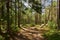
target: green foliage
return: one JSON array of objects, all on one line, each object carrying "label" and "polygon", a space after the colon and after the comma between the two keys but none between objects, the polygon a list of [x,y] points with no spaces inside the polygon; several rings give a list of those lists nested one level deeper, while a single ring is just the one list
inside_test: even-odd
[{"label": "green foliage", "polygon": [[[35,14],[36,12],[41,14],[42,10],[41,10],[42,9],[41,1],[40,0],[29,0],[30,3],[28,5],[31,4],[31,8],[28,7],[27,8],[24,6],[24,4],[21,3],[18,3],[18,1],[17,0],[14,3],[13,0],[12,0],[12,2],[9,3],[9,5],[8,5],[9,7],[8,8],[6,7],[7,5],[6,4],[7,3],[6,0],[3,0],[3,1],[1,0],[2,2],[0,2],[0,9],[1,11],[0,12],[1,14],[0,14],[1,25],[0,26],[1,26],[1,30],[3,33],[7,33],[7,35],[5,35],[6,38],[8,38],[8,34],[6,30],[7,30],[7,24],[10,23],[10,27],[8,26],[12,32],[16,32],[19,31],[20,28],[18,27],[18,19],[21,24],[24,24],[21,27],[34,27],[36,24],[35,24]],[[48,26],[51,30],[49,30],[49,32],[47,32],[44,34],[44,37],[46,37],[48,40],[58,40],[60,38],[60,36],[58,33],[55,29],[57,27],[57,24],[54,21],[48,21]],[[42,16],[40,14],[41,18],[38,17],[40,21],[41,18],[44,18],[41,20],[42,23],[44,23],[45,19],[47,19],[47,15],[48,13],[45,14],[45,15]],[[0,40],[4,40],[4,37],[3,37],[0,35]],[[56,6],[56,2],[53,3],[54,4],[54,6]],[[40,25],[38,25],[36,27],[40,27]],[[9,9],[9,12],[6,11]],[[18,18],[18,14],[20,14]],[[7,19],[9,22],[7,23]],[[1,7],[4,6],[4,8]],[[52,11],[50,11],[53,14]],[[7,14],[10,14],[7,16]],[[36,21],[38,21],[37,19]],[[5,23],[4,21],[6,21]],[[17,9],[15,10],[15,9]],[[20,9],[18,10],[18,9]],[[1,16],[1,15],[3,15]],[[17,23],[15,24],[15,23]],[[27,23],[29,23],[27,24]],[[21,5],[22,5],[22,6]],[[55,7],[54,7],[55,8]],[[2,8],[2,9],[1,8]],[[2,11],[3,11],[3,12]],[[33,13],[34,12],[34,13]],[[54,13],[55,14],[55,13]],[[20,20],[19,19],[20,19]]]},{"label": "green foliage", "polygon": [[16,25],[12,24],[11,29],[13,32],[17,32],[20,28],[19,29],[18,25],[14,26]]},{"label": "green foliage", "polygon": [[57,2],[55,1],[53,2],[54,6],[53,4],[54,7],[57,6]]},{"label": "green foliage", "polygon": [[0,34],[0,40],[4,40],[4,36],[3,38]]},{"label": "green foliage", "polygon": [[44,39],[51,40],[59,40],[60,38],[60,33],[56,30],[50,30],[47,32],[43,34],[45,35],[42,35],[46,38]]},{"label": "green foliage", "polygon": [[6,33],[6,29],[7,29],[6,25],[1,25],[0,28],[1,28],[1,32]]},{"label": "green foliage", "polygon": [[31,25],[29,26],[33,27],[37,24],[31,23]]},{"label": "green foliage", "polygon": [[57,28],[57,24],[53,21],[48,21],[48,28],[49,26],[52,30],[53,29]]},{"label": "green foliage", "polygon": [[30,24],[24,24],[21,26],[26,27],[33,27],[37,24],[32,23]]},{"label": "green foliage", "polygon": [[32,3],[32,7],[31,8],[36,11],[36,12],[41,14],[42,10],[40,9],[42,9],[41,0],[29,0],[30,3]]},{"label": "green foliage", "polygon": [[41,14],[42,10],[41,11],[42,7],[42,6],[40,2],[38,1],[34,1],[32,5],[32,7],[36,12]]}]

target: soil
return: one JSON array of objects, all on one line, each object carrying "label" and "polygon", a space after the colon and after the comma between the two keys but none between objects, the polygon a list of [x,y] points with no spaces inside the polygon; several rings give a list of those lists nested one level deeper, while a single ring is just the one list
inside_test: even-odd
[{"label": "soil", "polygon": [[[38,29],[34,27],[29,27],[31,28],[24,28],[20,30],[17,34],[18,34],[18,37],[15,37],[16,40],[44,40],[44,37],[42,36],[45,30],[42,29],[44,28]],[[23,31],[23,29],[24,29],[24,30]]]}]

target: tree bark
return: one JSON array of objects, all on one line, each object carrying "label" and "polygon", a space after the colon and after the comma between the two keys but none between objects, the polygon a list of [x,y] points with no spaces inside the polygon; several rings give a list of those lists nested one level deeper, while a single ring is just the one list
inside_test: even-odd
[{"label": "tree bark", "polygon": [[35,13],[35,24],[38,24],[38,18],[39,20],[38,15],[39,17],[38,13]]},{"label": "tree bark", "polygon": [[57,19],[58,29],[60,29],[60,0],[56,1],[58,2],[57,5],[58,6],[57,11]]},{"label": "tree bark", "polygon": [[[18,0],[18,27],[21,28],[20,25],[21,22],[20,22],[21,21],[21,7],[22,7],[22,2],[21,1],[19,2],[19,0]],[[20,3],[20,4],[19,4]]]}]

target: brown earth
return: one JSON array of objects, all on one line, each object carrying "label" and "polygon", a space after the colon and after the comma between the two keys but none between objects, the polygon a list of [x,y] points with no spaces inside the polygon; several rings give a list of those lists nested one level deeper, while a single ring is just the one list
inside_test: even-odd
[{"label": "brown earth", "polygon": [[[17,34],[17,36],[14,36],[14,40],[45,40],[43,36],[42,37],[43,33],[47,30],[45,30],[42,28],[38,28],[38,29],[35,27],[27,27],[29,28],[24,28],[20,30]],[[11,38],[11,40],[12,40],[12,39]]]}]

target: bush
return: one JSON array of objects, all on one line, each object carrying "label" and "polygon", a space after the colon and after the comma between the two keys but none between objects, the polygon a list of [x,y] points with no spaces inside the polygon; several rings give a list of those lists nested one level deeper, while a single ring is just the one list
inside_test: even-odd
[{"label": "bush", "polygon": [[57,24],[53,21],[48,21],[48,27],[50,27],[52,29],[56,29],[57,28]]},{"label": "bush", "polygon": [[4,40],[4,36],[3,38],[0,34],[0,40]]},{"label": "bush", "polygon": [[12,26],[11,24],[11,29],[13,32],[17,32],[20,28],[16,25],[15,27],[14,23]]},{"label": "bush", "polygon": [[37,24],[32,23],[30,26],[33,27]]},{"label": "bush", "polygon": [[60,33],[56,30],[51,30],[49,31],[45,33],[44,33],[43,37],[44,36],[46,40],[59,40],[60,38]]}]

